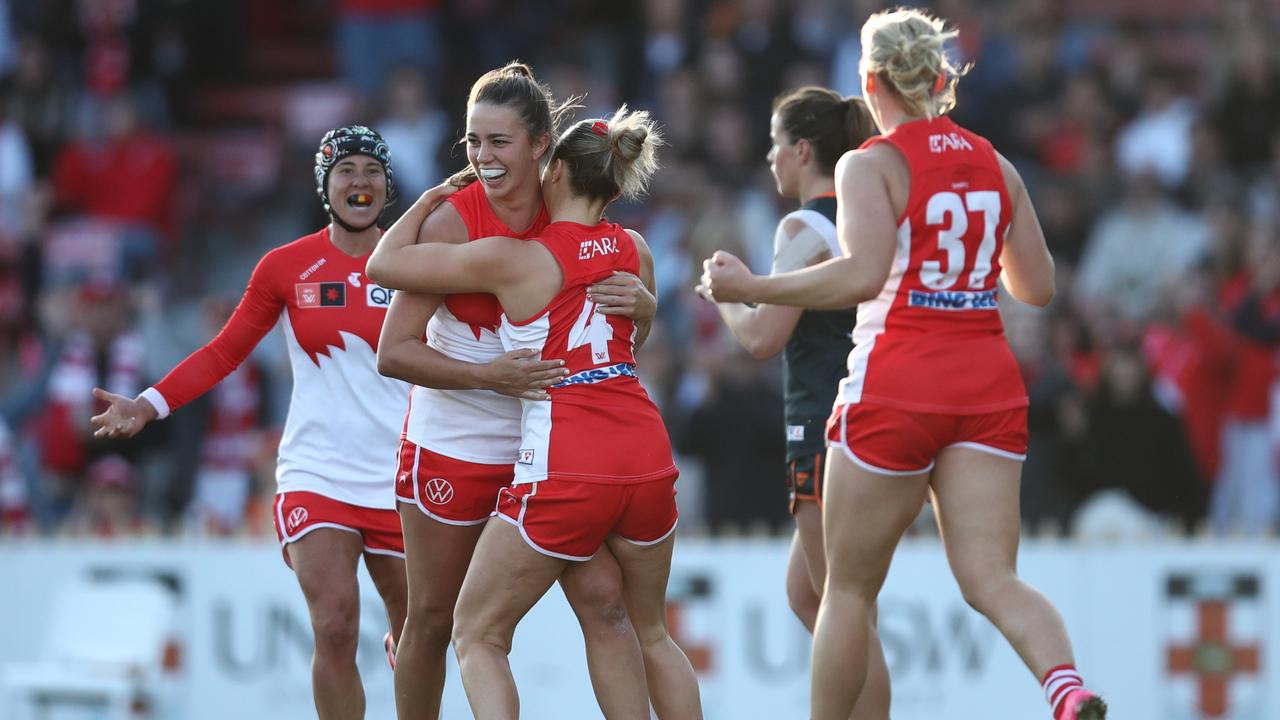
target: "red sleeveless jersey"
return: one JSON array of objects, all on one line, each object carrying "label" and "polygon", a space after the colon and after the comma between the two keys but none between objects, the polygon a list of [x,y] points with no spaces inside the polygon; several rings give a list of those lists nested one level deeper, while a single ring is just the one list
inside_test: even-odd
[{"label": "red sleeveless jersey", "polygon": [[602,483],[635,483],[675,476],[675,471],[668,434],[658,412],[636,377],[633,343],[636,327],[630,318],[600,314],[586,295],[587,286],[619,270],[639,274],[640,263],[634,240],[624,228],[606,221],[592,227],[561,221],[548,226],[537,240],[551,252],[564,272],[562,290],[535,317],[516,323],[504,316],[500,332],[505,349],[534,348],[544,360],[563,359],[570,375],[549,390],[550,401],[523,401],[521,446],[516,463],[515,483],[555,479]]},{"label": "red sleeveless jersey", "polygon": [[[487,390],[444,390],[415,386],[411,392],[409,409],[405,424],[405,437],[414,444],[453,459],[482,464],[503,464],[513,462],[518,443],[520,407],[518,400]],[[502,354],[503,348],[497,332],[502,310],[495,296],[484,293],[448,294],[427,325],[428,344],[446,356],[473,363],[485,363]],[[446,199],[458,212],[466,226],[469,240],[492,236],[525,238],[542,231],[548,221],[546,209],[541,206],[529,228],[518,234],[497,218],[481,183],[475,182]]]},{"label": "red sleeveless jersey", "polygon": [[[545,206],[540,204],[538,212],[529,227],[522,232],[516,232],[499,219],[492,209],[484,189],[483,183],[476,181],[446,199],[459,213],[468,230],[469,240],[495,236],[504,236],[525,239],[538,236],[550,221]],[[470,326],[478,337],[483,328],[496,332],[501,316],[501,308],[494,295],[482,293],[448,294],[444,304],[459,321]]]},{"label": "red sleeveless jersey", "polygon": [[905,123],[862,146],[889,143],[904,156],[910,171],[910,192],[906,208],[898,220],[897,247],[888,279],[877,298],[859,304],[847,379],[842,380],[836,404],[867,402],[918,412],[969,414],[986,413],[1027,405],[1027,396],[1019,369],[1005,339],[997,305],[1001,253],[1013,210],[997,155],[987,140],[956,125],[947,117]]}]

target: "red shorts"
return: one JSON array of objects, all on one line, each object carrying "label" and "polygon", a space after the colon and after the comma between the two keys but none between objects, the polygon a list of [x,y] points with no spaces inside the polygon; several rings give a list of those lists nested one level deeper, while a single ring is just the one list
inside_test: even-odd
[{"label": "red shorts", "polygon": [[912,412],[868,403],[837,405],[827,425],[827,439],[829,447],[841,447],[850,459],[865,470],[884,475],[913,475],[931,471],[938,454],[946,447],[965,447],[1020,461],[1025,460],[1028,440],[1026,406],[989,413],[968,415]]},{"label": "red shorts", "polygon": [[400,502],[413,503],[426,515],[442,523],[453,525],[477,525],[485,522],[492,514],[500,491],[512,483],[514,464],[478,464],[450,458],[420,447],[406,440],[401,440],[396,486],[396,495]]},{"label": "red shorts", "polygon": [[[319,528],[332,528],[358,534],[362,537],[364,551],[368,553],[390,555],[403,558],[405,550],[399,515],[395,510],[370,508],[346,503],[313,492],[294,491],[276,494],[274,502],[273,520],[282,548]],[[292,567],[287,550],[284,554],[286,564]]]},{"label": "red shorts", "polygon": [[663,541],[674,531],[678,517],[673,476],[664,479],[628,484],[590,483],[554,480],[517,484],[503,490],[497,503],[497,516],[517,526],[528,544],[540,553],[567,560],[584,561],[590,559],[610,534],[616,533],[625,540],[640,545],[652,545]]}]

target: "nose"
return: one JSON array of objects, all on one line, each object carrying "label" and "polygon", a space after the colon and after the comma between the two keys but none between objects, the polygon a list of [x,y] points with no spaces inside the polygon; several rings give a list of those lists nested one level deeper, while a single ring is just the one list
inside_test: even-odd
[{"label": "nose", "polygon": [[487,143],[481,142],[477,149],[476,156],[477,162],[483,163],[493,158],[492,147]]}]

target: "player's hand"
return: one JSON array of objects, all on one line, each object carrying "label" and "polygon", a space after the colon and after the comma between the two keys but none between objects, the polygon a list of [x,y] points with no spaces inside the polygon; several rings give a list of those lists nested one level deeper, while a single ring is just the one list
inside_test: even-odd
[{"label": "player's hand", "polygon": [[656,298],[648,289],[640,278],[632,274],[624,272],[615,272],[613,275],[597,282],[587,288],[587,298],[597,304],[597,312],[608,315],[621,315],[636,321],[650,319],[656,314],[657,304]]},{"label": "player's hand", "polygon": [[712,257],[703,262],[703,272],[699,286],[699,294],[716,302],[748,302],[753,300],[752,293],[753,283],[756,278],[742,261],[732,254],[724,251],[716,251]]},{"label": "player's hand", "polygon": [[504,353],[483,366],[484,375],[489,384],[489,388],[500,394],[528,400],[550,400],[546,388],[560,381],[568,372],[562,360],[541,360],[535,358],[536,351],[526,348]]},{"label": "player's hand", "polygon": [[94,387],[93,395],[97,400],[108,402],[108,407],[103,413],[93,416],[90,420],[95,438],[108,439],[126,439],[135,435],[149,422],[159,416],[157,410],[144,399],[132,399]]},{"label": "player's hand", "polygon": [[446,181],[425,191],[416,202],[425,206],[429,210],[433,210],[439,205],[444,202],[446,198],[459,190],[459,187],[446,180]]}]

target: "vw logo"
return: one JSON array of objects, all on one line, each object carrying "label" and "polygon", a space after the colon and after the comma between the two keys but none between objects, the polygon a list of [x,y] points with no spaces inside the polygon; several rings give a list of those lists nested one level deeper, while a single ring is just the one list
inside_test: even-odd
[{"label": "vw logo", "polygon": [[292,531],[298,529],[302,524],[306,522],[309,516],[308,511],[303,507],[296,507],[290,511],[287,521],[287,530]]},{"label": "vw logo", "polygon": [[446,479],[437,477],[429,480],[423,485],[426,492],[427,498],[431,503],[438,505],[444,505],[451,501],[454,495],[454,491],[452,486]]}]

